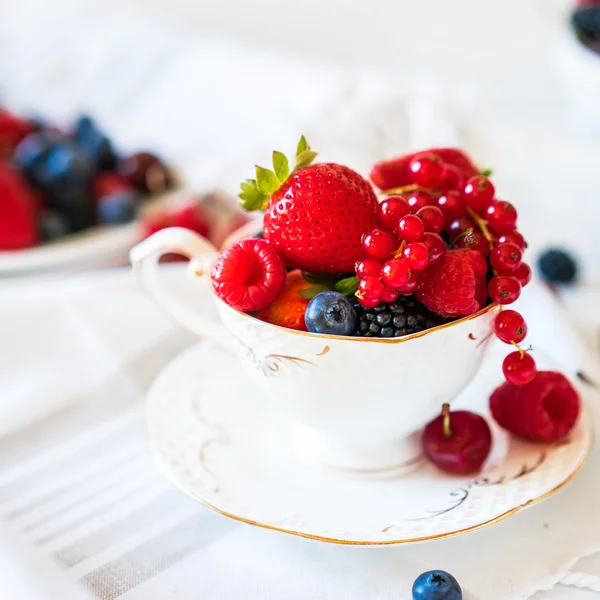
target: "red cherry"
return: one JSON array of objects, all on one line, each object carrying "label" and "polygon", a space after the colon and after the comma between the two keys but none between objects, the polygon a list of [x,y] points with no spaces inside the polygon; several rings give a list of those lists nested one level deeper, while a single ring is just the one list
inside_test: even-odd
[{"label": "red cherry", "polygon": [[381,273],[381,277],[386,285],[393,288],[400,288],[408,282],[410,277],[410,268],[406,261],[398,259],[392,259],[384,264]]},{"label": "red cherry", "polygon": [[371,298],[361,297],[360,294],[357,298],[358,303],[362,306],[366,308],[373,308],[379,305],[382,299],[378,298]]},{"label": "red cherry", "polygon": [[527,245],[526,241],[518,231],[514,230],[512,231],[504,232],[498,236],[498,244],[509,243],[513,243],[519,247],[523,251],[526,249]]},{"label": "red cherry", "polygon": [[363,236],[362,243],[363,250],[367,256],[381,260],[386,259],[391,254],[394,247],[394,242],[391,234],[386,231],[378,229],[376,229]]},{"label": "red cherry", "polygon": [[356,274],[359,278],[372,277],[379,277],[380,275],[382,266],[380,262],[374,259],[367,258],[357,261],[355,268]]},{"label": "red cherry", "polygon": [[486,210],[486,217],[490,228],[497,233],[504,233],[515,229],[517,218],[517,211],[511,203],[505,201],[493,200]]},{"label": "red cherry", "polygon": [[450,412],[449,404],[444,404],[441,415],[427,425],[423,432],[422,440],[424,452],[433,463],[445,471],[458,474],[466,474],[480,469],[491,451],[492,439],[490,428],[481,416],[469,411],[458,411]]},{"label": "red cherry", "polygon": [[464,200],[460,193],[455,191],[449,191],[437,198],[437,204],[444,216],[447,222],[451,222],[460,217],[465,213],[466,207]]},{"label": "red cherry", "polygon": [[444,216],[439,208],[434,206],[428,206],[420,208],[415,215],[423,221],[426,232],[440,233],[443,229],[445,224]]},{"label": "red cherry", "polygon": [[458,168],[450,164],[445,164],[439,188],[444,191],[455,190],[459,190],[463,189],[464,183],[464,176]]},{"label": "red cherry", "polygon": [[422,238],[421,237],[421,242],[428,248],[429,252],[429,263],[432,263],[439,259],[443,256],[446,251],[446,245],[443,239],[437,234],[429,232],[425,232]]},{"label": "red cherry", "polygon": [[493,199],[495,194],[495,189],[491,181],[487,178],[483,176],[475,176],[468,180],[467,185],[465,186],[463,195],[467,205],[474,210],[478,212],[482,212],[486,210]]},{"label": "red cherry", "polygon": [[398,195],[394,195],[388,197],[379,204],[378,208],[379,216],[379,220],[382,225],[388,229],[394,229],[401,218],[409,213],[411,209],[408,202],[404,197]]},{"label": "red cherry", "polygon": [[492,278],[488,286],[488,291],[490,296],[494,302],[504,305],[513,303],[518,299],[521,290],[521,286],[518,280],[513,276],[507,276],[499,275]]},{"label": "red cherry", "polygon": [[394,302],[399,297],[400,293],[397,289],[386,286],[383,293],[381,297],[381,301],[389,303]]},{"label": "red cherry", "polygon": [[404,260],[410,269],[416,271],[421,271],[427,268],[429,261],[429,248],[421,242],[407,244],[404,248],[402,254]]},{"label": "red cherry", "polygon": [[409,295],[415,292],[419,284],[419,278],[416,273],[412,273],[410,279],[405,285],[398,289],[399,294],[404,295]]},{"label": "red cherry", "polygon": [[407,197],[407,201],[411,212],[415,213],[422,208],[427,206],[431,206],[435,204],[433,197],[429,193],[418,191]]},{"label": "red cherry", "polygon": [[521,314],[513,310],[503,310],[496,316],[494,323],[494,329],[497,337],[502,341],[509,344],[522,342],[527,333],[527,326]]},{"label": "red cherry", "polygon": [[416,156],[409,164],[409,171],[412,175],[413,182],[425,188],[436,188],[441,183],[444,171],[444,164],[438,155],[431,153],[424,153]]},{"label": "red cherry", "polygon": [[177,206],[172,212],[172,217],[174,226],[179,227],[186,228],[196,232],[203,236],[208,237],[211,229],[211,220],[204,206],[199,202],[190,201]]},{"label": "red cherry", "polygon": [[456,243],[459,248],[468,248],[479,252],[485,259],[490,253],[489,243],[481,233],[469,230],[460,236]]},{"label": "red cherry", "polygon": [[365,277],[359,281],[358,287],[358,291],[360,296],[371,299],[380,299],[381,296],[384,290],[384,286],[378,277]]},{"label": "red cherry", "polygon": [[137,188],[140,192],[153,195],[163,193],[173,185],[173,178],[171,173],[164,163],[155,155],[148,152],[139,152],[123,159],[119,162],[118,171],[123,175],[129,179],[133,186]]},{"label": "red cherry", "polygon": [[465,215],[451,221],[446,221],[445,231],[447,231],[450,235],[453,238],[466,231],[470,229],[477,231],[477,226],[474,221],[469,217]]},{"label": "red cherry", "polygon": [[505,243],[495,246],[490,254],[490,264],[499,274],[504,275],[514,274],[522,262],[522,252],[520,248],[514,244],[510,243]]},{"label": "red cherry", "polygon": [[507,355],[504,360],[502,366],[504,375],[507,381],[513,385],[520,386],[530,383],[535,377],[537,372],[536,363],[529,353],[519,351],[515,351]]},{"label": "red cherry", "polygon": [[532,271],[527,263],[521,263],[520,267],[515,271],[514,275],[519,281],[522,287],[526,286],[531,280],[532,276]]},{"label": "red cherry", "polygon": [[423,221],[415,215],[407,215],[400,220],[397,227],[396,232],[401,240],[404,240],[408,242],[416,242],[420,240],[425,230]]}]

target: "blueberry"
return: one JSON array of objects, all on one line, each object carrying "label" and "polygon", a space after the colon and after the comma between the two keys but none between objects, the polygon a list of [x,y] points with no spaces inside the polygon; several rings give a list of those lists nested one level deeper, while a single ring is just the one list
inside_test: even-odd
[{"label": "blueberry", "polygon": [[94,168],[88,157],[73,144],[67,141],[63,140],[54,144],[41,162],[36,167],[34,175],[39,185],[50,191],[79,190],[85,188],[94,172]]},{"label": "blueberry", "polygon": [[47,211],[40,216],[38,224],[41,236],[44,241],[51,241],[62,237],[68,234],[70,230],[70,225],[66,216],[56,211]]},{"label": "blueberry", "polygon": [[351,302],[341,293],[330,291],[319,293],[312,299],[307,307],[305,314],[305,321],[308,331],[315,333],[338,335],[352,335],[355,330],[357,319],[356,314]]},{"label": "blueberry", "polygon": [[412,592],[413,600],[462,600],[462,592],[458,583],[454,577],[445,571],[439,570],[424,572],[416,579],[413,585]]},{"label": "blueberry", "polygon": [[19,143],[15,150],[13,157],[14,162],[18,169],[30,180],[34,183],[38,183],[35,177],[35,172],[42,161],[44,161],[54,144],[59,141],[59,136],[52,132],[43,130],[27,136]]},{"label": "blueberry", "polygon": [[121,191],[103,197],[99,200],[97,208],[97,215],[99,223],[110,224],[128,223],[135,219],[137,211],[137,197],[135,193],[128,191]]},{"label": "blueberry", "polygon": [[572,25],[579,39],[585,44],[592,44],[596,42],[600,42],[600,5],[592,5],[579,8],[574,12],[571,18]]},{"label": "blueberry", "polygon": [[94,165],[95,169],[100,170],[114,169],[118,158],[113,148],[111,141],[90,117],[86,115],[81,115],[75,122],[72,136],[73,140],[79,149],[86,154],[88,158]]},{"label": "blueberry", "polygon": [[578,269],[577,264],[571,255],[567,252],[558,248],[552,248],[545,251],[538,259],[538,267],[542,278],[550,283],[563,284],[569,284],[574,282],[578,274]]}]

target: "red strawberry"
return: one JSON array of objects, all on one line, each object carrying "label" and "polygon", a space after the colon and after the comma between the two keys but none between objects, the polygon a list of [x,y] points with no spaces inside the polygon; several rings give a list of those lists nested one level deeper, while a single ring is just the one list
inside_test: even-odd
[{"label": "red strawberry", "polygon": [[38,234],[36,220],[36,198],[21,175],[7,163],[0,162],[0,250],[12,250],[26,248],[34,245],[38,239]]},{"label": "red strawberry", "polygon": [[242,184],[241,198],[246,209],[266,208],[264,220],[264,235],[280,253],[287,265],[309,271],[340,273],[353,271],[355,262],[361,257],[361,236],[376,226],[378,202],[371,185],[357,173],[347,167],[332,163],[309,165],[316,155],[302,138],[298,146],[294,170],[289,174],[288,160],[280,153],[275,152],[273,158],[274,172],[257,167],[257,180],[249,180]]},{"label": "red strawberry", "polygon": [[413,183],[413,176],[409,169],[409,165],[414,158],[422,154],[434,154],[440,157],[444,163],[456,168],[459,174],[463,176],[464,180],[478,174],[478,170],[467,155],[460,150],[452,148],[435,148],[425,151],[421,151],[392,159],[380,161],[373,166],[370,174],[370,178],[374,185],[383,190],[387,190],[411,184]]},{"label": "red strawberry", "polygon": [[239,242],[220,252],[211,272],[211,277],[215,293],[225,302],[237,310],[244,311],[256,311],[266,307],[276,298],[284,284],[286,275],[285,265],[273,245],[263,239],[247,239]]},{"label": "red strawberry", "polygon": [[286,282],[282,290],[272,303],[258,313],[258,318],[275,325],[301,331],[307,331],[304,317],[306,309],[310,301],[310,298],[305,298],[299,294],[302,290],[306,290],[314,286],[304,278],[300,270],[295,270],[287,274]]},{"label": "red strawberry", "polygon": [[499,425],[518,436],[532,441],[551,442],[564,438],[576,424],[580,410],[580,402],[578,394],[565,376],[558,372],[546,371],[539,371],[533,381],[523,386],[514,386],[507,382],[498,387],[490,396],[490,408],[493,416]]},{"label": "red strawberry", "polygon": [[21,140],[34,130],[30,123],[15,116],[6,110],[0,108],[0,157],[11,154]]},{"label": "red strawberry", "polygon": [[486,281],[487,263],[478,251],[466,249],[447,250],[442,258],[430,265],[421,275],[419,287],[416,292],[416,298],[430,310],[444,317],[458,317],[472,314],[484,306],[487,298]]}]

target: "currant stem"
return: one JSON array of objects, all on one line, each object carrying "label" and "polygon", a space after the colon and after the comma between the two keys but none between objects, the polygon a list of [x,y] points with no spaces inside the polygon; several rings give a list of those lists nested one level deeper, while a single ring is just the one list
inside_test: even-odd
[{"label": "currant stem", "polygon": [[382,191],[382,193],[388,195],[397,194],[401,195],[408,192],[415,192],[415,191],[428,193],[434,196],[439,195],[438,192],[418,185],[419,184],[411,184],[407,185],[398,187],[385,190]]},{"label": "currant stem", "polygon": [[522,360],[526,352],[527,351],[523,350],[519,344],[513,340],[511,342],[512,346],[513,345],[517,348],[520,354],[520,359]]},{"label": "currant stem", "polygon": [[442,407],[443,427],[443,433],[444,437],[450,437],[454,434],[450,426],[450,406],[448,403],[444,403]]},{"label": "currant stem", "polygon": [[495,241],[494,237],[488,229],[486,221],[479,216],[471,207],[467,207],[466,211],[476,223],[480,229],[482,234],[488,242],[491,250],[492,250]]},{"label": "currant stem", "polygon": [[402,256],[402,253],[407,243],[406,240],[403,240],[400,245],[398,249],[394,254],[394,258],[398,258]]}]

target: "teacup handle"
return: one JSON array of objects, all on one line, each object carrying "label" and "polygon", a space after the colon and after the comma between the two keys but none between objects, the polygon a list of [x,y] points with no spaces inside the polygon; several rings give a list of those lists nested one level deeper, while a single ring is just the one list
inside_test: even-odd
[{"label": "teacup handle", "polygon": [[181,254],[191,259],[186,272],[192,277],[208,277],[218,251],[208,240],[196,233],[184,228],[167,228],[154,234],[131,249],[130,258],[134,272],[141,287],[169,317],[198,336],[208,338],[227,350],[235,351],[235,347],[224,326],[202,316],[197,308],[174,293],[160,277],[159,260],[164,254],[173,253]]}]

